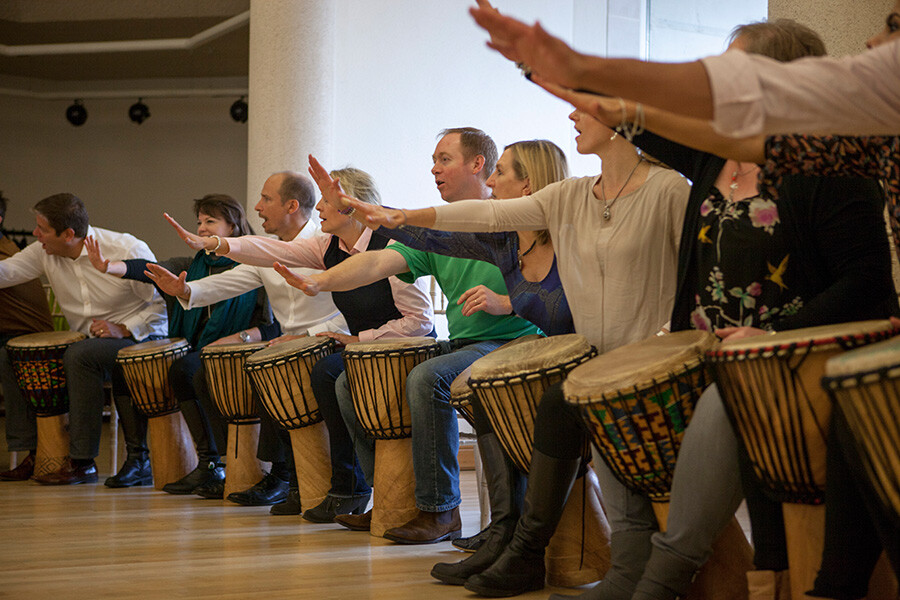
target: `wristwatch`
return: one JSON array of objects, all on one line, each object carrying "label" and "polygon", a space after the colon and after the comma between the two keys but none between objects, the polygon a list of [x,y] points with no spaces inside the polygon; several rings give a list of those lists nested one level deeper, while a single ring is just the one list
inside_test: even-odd
[{"label": "wristwatch", "polygon": [[247,343],[251,342],[251,337],[248,331],[244,330],[243,330],[238,333],[238,334],[243,343]]}]

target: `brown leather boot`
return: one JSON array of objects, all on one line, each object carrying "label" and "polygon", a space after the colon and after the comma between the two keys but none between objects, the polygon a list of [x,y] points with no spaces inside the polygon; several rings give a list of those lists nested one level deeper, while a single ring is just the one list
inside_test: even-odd
[{"label": "brown leather boot", "polygon": [[420,510],[418,515],[404,525],[387,530],[384,534],[384,538],[403,544],[425,544],[451,540],[459,538],[461,534],[461,523],[458,507],[447,511],[439,512],[426,512]]},{"label": "brown leather boot", "polygon": [[371,509],[361,515],[347,514],[336,515],[334,518],[334,522],[354,531],[371,531],[372,510]]}]

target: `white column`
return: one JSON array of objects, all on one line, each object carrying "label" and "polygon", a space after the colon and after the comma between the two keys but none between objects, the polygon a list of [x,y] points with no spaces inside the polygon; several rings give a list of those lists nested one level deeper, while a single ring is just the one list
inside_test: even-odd
[{"label": "white column", "polygon": [[893,0],[871,0],[864,2],[857,0],[769,0],[769,19],[788,18],[793,19],[809,27],[819,33],[825,43],[829,54],[833,56],[843,56],[857,54],[865,50],[865,40],[884,27],[885,19],[893,4]]},{"label": "white column", "polygon": [[247,206],[253,224],[260,233],[259,222],[252,208],[257,202],[262,185],[269,174],[284,170],[306,171],[308,153],[313,153],[326,164],[331,164],[332,154],[335,35],[334,2],[319,0],[251,0],[250,11],[249,106]]}]

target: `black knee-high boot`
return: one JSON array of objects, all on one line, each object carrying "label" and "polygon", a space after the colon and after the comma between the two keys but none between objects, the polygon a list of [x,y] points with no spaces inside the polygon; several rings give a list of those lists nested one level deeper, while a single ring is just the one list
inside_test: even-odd
[{"label": "black knee-high boot", "polygon": [[505,453],[496,434],[492,432],[478,437],[477,441],[487,480],[491,511],[491,521],[486,540],[473,555],[462,561],[454,563],[436,563],[431,572],[432,576],[443,582],[456,585],[463,585],[468,577],[480,573],[489,567],[503,551],[511,539],[521,512],[526,480]]},{"label": "black knee-high boot", "polygon": [[465,588],[484,596],[499,597],[511,596],[543,588],[545,577],[544,552],[558,524],[581,464],[581,458],[568,459],[552,458],[535,447],[529,473],[529,483],[524,500],[523,514],[507,547],[487,570],[466,579]]}]

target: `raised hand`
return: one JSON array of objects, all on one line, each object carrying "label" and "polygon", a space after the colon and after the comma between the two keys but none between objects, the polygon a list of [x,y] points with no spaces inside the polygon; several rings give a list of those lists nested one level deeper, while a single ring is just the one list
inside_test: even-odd
[{"label": "raised hand", "polygon": [[212,250],[216,245],[216,239],[205,237],[194,234],[185,229],[173,218],[168,213],[164,213],[164,218],[171,224],[178,234],[188,246],[194,250]]},{"label": "raised hand", "polygon": [[332,177],[329,173],[311,153],[308,157],[309,161],[308,171],[311,177],[318,187],[325,201],[341,210],[349,206],[347,200],[354,200],[354,198],[344,193],[338,179]]},{"label": "raised hand", "polygon": [[576,91],[553,83],[539,76],[532,76],[532,81],[551,94],[569,103],[576,109],[596,119],[606,126],[612,129],[633,119],[634,113],[634,103],[617,98],[597,95],[587,92]]},{"label": "raised hand", "polygon": [[190,298],[190,289],[186,283],[187,272],[183,271],[177,276],[158,264],[148,263],[147,269],[144,273],[149,278],[166,294],[186,300]]},{"label": "raised hand", "polygon": [[462,312],[463,316],[470,316],[479,311],[483,311],[489,314],[496,315],[506,315],[512,313],[512,308],[509,296],[497,294],[483,285],[478,285],[468,290],[461,295],[456,304],[463,304]]},{"label": "raised hand", "polygon": [[108,269],[110,261],[108,259],[104,259],[99,244],[93,236],[87,236],[84,241],[85,247],[89,260],[94,268],[103,273],[106,273]]},{"label": "raised hand", "polygon": [[316,296],[320,291],[318,282],[315,278],[295,273],[281,263],[276,262],[273,266],[276,271],[285,279],[288,284],[300,290],[305,294],[309,296]]},{"label": "raised hand", "polygon": [[489,4],[486,0],[477,0],[478,8],[470,8],[470,12],[477,24],[486,30],[491,36],[488,46],[499,52],[505,57],[517,63],[531,73],[541,76],[546,80],[570,88],[579,88],[578,79],[582,69],[583,55],[572,50],[564,41],[549,34],[537,23],[530,26],[516,19],[503,15]]}]

